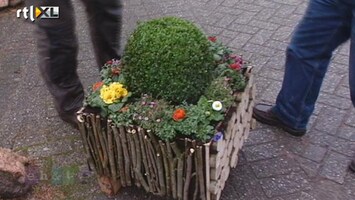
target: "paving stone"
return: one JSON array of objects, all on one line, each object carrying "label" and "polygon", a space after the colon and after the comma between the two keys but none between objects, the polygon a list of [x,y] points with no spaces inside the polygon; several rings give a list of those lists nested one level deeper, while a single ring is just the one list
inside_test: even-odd
[{"label": "paving stone", "polygon": [[233,15],[226,15],[214,24],[217,26],[223,28],[229,28],[230,24],[232,24],[237,18],[237,16]]},{"label": "paving stone", "polygon": [[256,25],[258,25],[262,26],[265,24],[261,25],[256,21],[254,21],[255,24],[252,23],[253,18],[256,13],[254,12],[245,11],[243,12],[239,15],[239,17],[237,21],[236,19],[236,23],[241,24],[254,26],[260,28],[260,27]]},{"label": "paving stone", "polygon": [[296,14],[292,14],[290,15],[286,18],[282,18],[275,16],[271,16],[273,17],[269,18],[269,21],[273,21],[272,22],[281,26],[284,26],[294,28],[297,24],[297,22],[301,19],[302,15]]},{"label": "paving stone", "polygon": [[344,65],[349,65],[349,59],[348,55],[344,55],[338,54],[334,56],[332,62],[337,63]]},{"label": "paving stone", "polygon": [[355,155],[355,142],[353,142],[340,138],[338,138],[331,144],[330,149],[331,149],[337,152],[348,156],[352,156]]},{"label": "paving stone", "polygon": [[343,138],[352,142],[355,142],[355,128],[350,126],[343,125],[342,127],[341,125],[338,135],[339,137]]},{"label": "paving stone", "polygon": [[317,176],[318,176],[319,171],[321,166],[321,164],[305,158],[300,156],[295,156],[295,161],[296,159],[299,164],[300,168],[302,168],[305,173],[306,173],[308,177],[313,178]]},{"label": "paving stone", "polygon": [[294,194],[283,196],[285,197],[277,197],[272,200],[318,200],[310,194],[306,192],[302,191],[303,192],[298,192]]},{"label": "paving stone", "polygon": [[275,50],[284,51],[285,51],[288,45],[288,43],[275,40],[271,40],[267,42],[266,41],[265,46],[273,49]]},{"label": "paving stone", "polygon": [[262,144],[254,146],[249,146],[244,148],[244,151],[247,161],[254,161],[261,160],[265,159],[272,158],[279,156],[285,153],[284,151],[285,147],[275,142],[271,142],[273,143]]},{"label": "paving stone", "polygon": [[264,46],[254,44],[250,43],[248,43],[242,48],[245,50],[253,53],[257,53],[264,56],[269,56],[274,55],[276,51],[275,49]]},{"label": "paving stone", "polygon": [[345,75],[340,75],[333,73],[327,73],[323,82],[323,84],[321,90],[321,91],[329,93],[334,93],[344,76]]},{"label": "paving stone", "polygon": [[315,130],[314,130],[310,133],[306,134],[303,138],[311,143],[316,144],[323,147],[328,147],[332,145],[337,139],[335,136],[327,134],[327,133]]},{"label": "paving stone", "polygon": [[85,152],[76,150],[76,151],[72,153],[68,153],[57,155],[52,157],[54,166],[60,167],[67,166],[78,165],[87,163],[85,157],[86,159],[86,155]]},{"label": "paving stone", "polygon": [[349,97],[350,97],[350,92],[349,87],[344,86],[340,85],[340,87],[339,85],[335,92],[335,95],[346,98]]},{"label": "paving stone", "polygon": [[235,48],[242,48],[249,40],[252,36],[250,34],[240,33],[239,33],[230,44],[232,46]]},{"label": "paving stone", "polygon": [[345,115],[345,111],[334,108],[328,107],[322,109],[318,117],[315,127],[318,130],[329,133],[330,134],[335,135],[337,134],[337,130],[340,126],[342,122]]},{"label": "paving stone", "polygon": [[255,199],[259,200],[267,198],[266,197],[257,178],[256,178],[251,169],[249,165],[242,165],[244,166],[239,166],[234,170],[232,170],[230,175],[226,183],[226,185],[225,189],[222,193],[222,198],[220,199],[242,199],[246,200],[251,199]]},{"label": "paving stone", "polygon": [[258,144],[271,142],[277,140],[278,136],[277,138],[278,133],[271,129],[265,128],[267,129],[261,129],[253,130],[250,134],[247,140],[245,141],[244,146],[252,146]]},{"label": "paving stone", "polygon": [[269,102],[275,102],[276,100],[276,98],[281,88],[282,83],[278,81],[273,81],[263,93],[261,97],[262,100]]},{"label": "paving stone", "polygon": [[280,5],[282,6],[278,8],[274,14],[274,16],[276,16],[282,18],[286,18],[290,15],[295,11],[297,7],[293,5],[289,5],[285,4],[284,5]]},{"label": "paving stone", "polygon": [[312,186],[313,190],[309,191],[309,194],[313,196],[316,199],[334,200],[335,199],[344,200],[348,200],[352,199],[348,189],[343,187],[343,185],[330,180],[324,179],[320,179],[320,180],[313,182],[312,181]]},{"label": "paving stone", "polygon": [[355,127],[355,109],[353,108],[352,107],[351,112],[348,113],[346,118],[345,122],[347,125]]},{"label": "paving stone", "polygon": [[33,146],[32,146],[28,148],[28,152],[29,156],[38,157],[46,157],[54,155],[56,155],[69,152],[73,150],[73,148],[70,140],[61,140],[53,143],[49,143],[41,145]]},{"label": "paving stone", "polygon": [[249,43],[250,41],[251,43],[261,45],[266,43],[270,38],[273,33],[273,31],[265,30],[266,29],[261,29],[258,33],[254,34],[254,36],[250,39]]},{"label": "paving stone", "polygon": [[261,186],[268,197],[274,197],[280,195],[291,194],[299,191],[306,190],[310,189],[311,187],[310,183],[308,182],[307,177],[304,173],[293,173],[293,172],[287,175],[278,176],[273,178],[267,178],[260,180]]},{"label": "paving stone", "polygon": [[255,15],[254,19],[263,20],[267,20],[273,16],[275,9],[276,8],[263,8],[260,12]]},{"label": "paving stone", "polygon": [[240,21],[236,21],[230,25],[229,29],[235,31],[235,32],[239,32],[249,34],[254,34],[260,30],[259,28],[248,25],[245,25],[238,22]]},{"label": "paving stone", "polygon": [[289,27],[281,27],[276,31],[275,31],[271,38],[275,40],[285,42],[289,41],[292,31],[293,33],[293,28]]},{"label": "paving stone", "polygon": [[283,79],[284,72],[279,70],[271,69],[267,68],[263,68],[262,71],[261,69],[259,75],[262,76],[267,77],[265,78],[272,79],[278,81],[280,81],[280,83]]},{"label": "paving stone", "polygon": [[258,178],[262,178],[271,177],[279,175],[289,174],[291,172],[297,172],[301,170],[298,163],[292,158],[290,157],[285,156],[281,156],[281,157],[274,158],[253,163],[251,167]]},{"label": "paving stone", "polygon": [[326,159],[320,173],[321,176],[334,181],[341,184],[345,181],[344,180],[348,167],[349,162],[349,158],[341,154],[334,152],[332,152]]},{"label": "paving stone", "polygon": [[322,161],[327,152],[327,148],[322,147],[317,145],[312,145],[312,144],[308,146],[307,146],[302,156],[311,160],[318,162]]}]

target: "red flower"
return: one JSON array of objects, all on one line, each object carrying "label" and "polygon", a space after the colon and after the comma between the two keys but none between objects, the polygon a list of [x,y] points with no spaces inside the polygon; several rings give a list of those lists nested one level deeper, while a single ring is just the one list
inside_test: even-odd
[{"label": "red flower", "polygon": [[216,42],[217,41],[217,37],[215,36],[210,36],[209,35],[208,40],[212,42]]},{"label": "red flower", "polygon": [[173,119],[176,121],[180,121],[184,119],[186,116],[186,112],[185,110],[180,108],[181,109],[176,109],[173,115]]},{"label": "red flower", "polygon": [[229,65],[230,68],[234,70],[240,70],[241,69],[241,65],[238,63],[233,63]]},{"label": "red flower", "polygon": [[105,63],[111,65],[113,62],[114,61],[110,60]]},{"label": "red flower", "polygon": [[92,85],[94,86],[92,87],[93,91],[95,91],[99,88],[105,84],[102,82],[98,82]]}]

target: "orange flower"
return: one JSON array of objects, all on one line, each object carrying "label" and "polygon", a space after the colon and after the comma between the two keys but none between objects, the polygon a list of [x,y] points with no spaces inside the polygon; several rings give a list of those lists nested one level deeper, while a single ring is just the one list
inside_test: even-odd
[{"label": "orange flower", "polygon": [[112,74],[117,75],[119,75],[121,71],[119,68],[115,67],[116,68],[112,68]]},{"label": "orange flower", "polygon": [[186,111],[184,109],[178,108],[180,109],[176,109],[173,115],[173,119],[176,121],[180,121],[184,119],[186,116]]},{"label": "orange flower", "polygon": [[104,85],[105,84],[101,81],[99,82],[98,82],[94,84],[93,85],[92,89],[94,90],[92,91],[95,91],[100,88],[100,87]]},{"label": "orange flower", "polygon": [[120,109],[120,112],[125,112],[129,111],[129,107],[127,106],[123,107]]}]

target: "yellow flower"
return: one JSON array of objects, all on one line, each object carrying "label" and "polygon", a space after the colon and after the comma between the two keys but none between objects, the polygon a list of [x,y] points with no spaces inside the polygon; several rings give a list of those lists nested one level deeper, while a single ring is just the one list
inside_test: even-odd
[{"label": "yellow flower", "polygon": [[128,93],[127,89],[123,88],[123,86],[122,84],[118,82],[113,82],[115,83],[112,83],[108,86],[104,85],[101,89],[100,92],[100,96],[105,103],[107,104],[111,104],[120,99],[128,95]]}]

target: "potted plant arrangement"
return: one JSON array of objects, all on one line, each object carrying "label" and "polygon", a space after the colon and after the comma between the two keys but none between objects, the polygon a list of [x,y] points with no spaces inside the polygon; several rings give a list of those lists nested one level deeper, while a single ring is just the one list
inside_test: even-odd
[{"label": "potted plant arrangement", "polygon": [[217,37],[208,37],[191,22],[177,17],[165,17],[140,23],[128,39],[122,59],[108,61],[103,67],[101,73],[102,81],[96,83],[89,89],[85,104],[85,111],[78,111],[79,126],[85,148],[96,170],[101,188],[107,194],[114,195],[123,187],[135,185],[159,196],[170,196],[175,199],[219,199],[231,167],[236,167],[238,152],[247,136],[252,123],[252,108],[254,104],[255,90],[251,68],[242,57],[233,53],[229,48],[217,41]]}]

